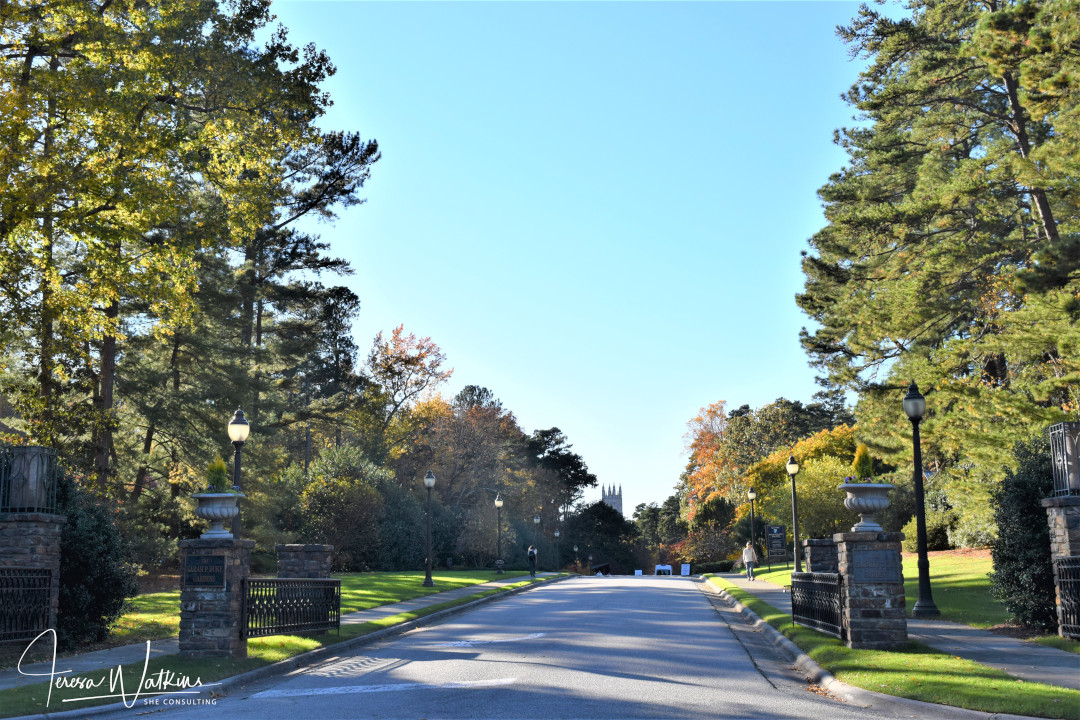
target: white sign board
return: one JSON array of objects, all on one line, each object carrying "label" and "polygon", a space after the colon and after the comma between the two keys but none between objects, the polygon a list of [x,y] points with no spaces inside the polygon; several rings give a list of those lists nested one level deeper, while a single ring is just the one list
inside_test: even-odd
[{"label": "white sign board", "polygon": [[636,569],[635,572],[635,576],[642,576],[643,574],[642,570],[638,569]]},{"label": "white sign board", "polygon": [[690,576],[690,564],[685,564],[685,563],[681,565],[681,576]]}]

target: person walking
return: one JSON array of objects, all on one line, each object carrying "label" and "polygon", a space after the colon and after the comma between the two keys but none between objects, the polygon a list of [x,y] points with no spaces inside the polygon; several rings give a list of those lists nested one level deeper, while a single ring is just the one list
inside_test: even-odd
[{"label": "person walking", "polygon": [[754,580],[754,566],[757,561],[757,556],[751,542],[748,541],[742,553],[742,559],[744,563],[747,580]]},{"label": "person walking", "polygon": [[537,566],[537,552],[535,546],[530,545],[528,549],[528,558],[530,569],[530,576],[535,578]]}]

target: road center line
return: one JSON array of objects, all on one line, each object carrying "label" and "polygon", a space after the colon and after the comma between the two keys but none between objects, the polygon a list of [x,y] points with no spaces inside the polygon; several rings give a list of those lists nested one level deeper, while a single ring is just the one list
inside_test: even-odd
[{"label": "road center line", "polygon": [[268,690],[251,695],[252,699],[354,694],[377,692],[386,692],[416,690],[465,689],[505,686],[515,682],[517,678],[503,678],[488,680],[451,682],[435,684],[421,683],[406,683],[371,685],[342,686],[321,688]]}]

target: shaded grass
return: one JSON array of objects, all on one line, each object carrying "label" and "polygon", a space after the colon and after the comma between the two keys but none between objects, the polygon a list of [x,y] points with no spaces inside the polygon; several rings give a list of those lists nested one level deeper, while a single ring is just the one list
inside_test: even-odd
[{"label": "shaded grass", "polygon": [[1080,691],[1021,681],[993,668],[943,653],[914,642],[892,651],[851,649],[835,638],[792,623],[791,617],[717,576],[708,576],[710,582],[726,591],[787,637],[809,656],[843,682],[865,689],[905,698],[993,713],[1003,713],[1073,720],[1080,719]]},{"label": "shaded grass", "polygon": [[[975,627],[986,628],[1007,622],[1011,617],[1005,607],[991,596],[988,574],[992,569],[992,558],[942,554],[929,557],[930,578],[933,598],[941,613],[941,619],[967,624]],[[918,581],[917,560],[916,556],[905,556],[903,560],[906,604],[909,614],[918,597]],[[755,572],[755,578],[781,585],[789,585],[791,570],[782,568],[769,572]]]},{"label": "shaded grass", "polygon": [[1050,647],[1069,652],[1080,654],[1080,641],[1055,635],[1049,635],[1045,636],[1031,637],[1031,641]]},{"label": "shaded grass", "polygon": [[[174,673],[176,678],[187,677],[192,685],[197,679],[204,685],[275,663],[323,646],[328,646],[486,597],[540,581],[545,578],[535,578],[472,594],[466,597],[365,623],[342,626],[340,633],[327,633],[316,637],[276,636],[248,640],[248,658],[244,660],[221,658],[184,659],[174,656],[152,659],[147,666],[147,678],[162,671]],[[101,687],[94,689],[54,689],[49,700],[49,682],[0,691],[0,718],[91,707],[98,705],[120,702],[120,698],[106,698],[68,702],[63,699],[109,694],[109,670],[102,670],[76,676],[102,682]],[[143,672],[143,663],[120,666],[119,672],[129,701],[133,698]],[[134,709],[138,710],[145,706],[140,698]],[[433,574],[437,584],[440,576]]]}]

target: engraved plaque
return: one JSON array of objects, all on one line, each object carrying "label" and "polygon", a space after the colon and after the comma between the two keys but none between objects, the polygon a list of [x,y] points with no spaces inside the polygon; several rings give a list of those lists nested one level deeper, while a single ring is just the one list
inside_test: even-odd
[{"label": "engraved plaque", "polygon": [[870,583],[901,582],[901,570],[899,553],[891,550],[862,550],[852,553],[851,570],[852,582]]},{"label": "engraved plaque", "polygon": [[225,589],[225,556],[187,556],[185,560],[184,573],[184,586],[221,589]]}]

